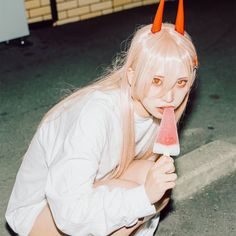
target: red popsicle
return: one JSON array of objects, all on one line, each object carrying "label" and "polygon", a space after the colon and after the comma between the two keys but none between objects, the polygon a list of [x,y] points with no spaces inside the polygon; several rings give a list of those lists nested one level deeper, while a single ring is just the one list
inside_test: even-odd
[{"label": "red popsicle", "polygon": [[175,156],[179,155],[180,151],[179,142],[176,124],[174,109],[174,107],[167,107],[165,108],[164,109],[163,116],[161,122],[157,138],[153,148],[153,152],[159,154]]}]

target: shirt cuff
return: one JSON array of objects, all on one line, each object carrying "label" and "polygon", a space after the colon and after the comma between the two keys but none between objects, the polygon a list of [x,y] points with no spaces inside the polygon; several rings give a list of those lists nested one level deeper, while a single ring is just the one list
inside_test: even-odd
[{"label": "shirt cuff", "polygon": [[150,203],[150,201],[147,195],[145,190],[144,185],[143,185],[138,186],[138,187],[130,189],[127,190],[127,195],[126,195],[131,208],[133,213],[135,217],[139,218],[151,215],[156,213],[156,210],[154,205]]}]

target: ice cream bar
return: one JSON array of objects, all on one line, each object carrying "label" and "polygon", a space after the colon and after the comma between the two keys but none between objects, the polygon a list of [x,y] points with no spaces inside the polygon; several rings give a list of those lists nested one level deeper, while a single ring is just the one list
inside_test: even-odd
[{"label": "ice cream bar", "polygon": [[179,142],[176,124],[175,118],[174,107],[165,107],[164,110],[158,134],[153,148],[153,152],[159,154],[175,156],[179,155],[180,151]]}]

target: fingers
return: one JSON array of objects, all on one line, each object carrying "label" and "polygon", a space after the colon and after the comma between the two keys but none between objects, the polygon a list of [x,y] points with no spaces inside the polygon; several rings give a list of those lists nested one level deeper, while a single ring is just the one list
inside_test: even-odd
[{"label": "fingers", "polygon": [[145,185],[145,189],[149,198],[151,203],[154,203],[158,201],[162,198],[166,191],[175,187],[175,183],[178,176],[174,173],[175,171],[174,161],[173,158],[166,156],[161,156],[149,170],[149,171],[146,178]]},{"label": "fingers", "polygon": [[164,163],[163,165],[158,168],[159,172],[164,173],[174,173],[175,171],[175,167],[173,163]]},{"label": "fingers", "polygon": [[157,181],[165,185],[167,184],[165,183],[174,182],[176,181],[178,177],[176,173],[171,173],[173,174],[156,174],[155,177]]},{"label": "fingers", "polygon": [[174,163],[174,162],[173,158],[169,156],[163,156],[165,155],[162,156],[157,160],[153,166],[153,168],[158,168],[162,166],[163,164],[168,163]]},{"label": "fingers", "polygon": [[168,182],[165,184],[166,190],[173,189],[175,187],[176,183],[174,182]]},{"label": "fingers", "polygon": [[172,158],[168,156],[161,156],[155,163],[152,168],[152,169],[157,170],[160,172],[165,173],[171,173],[175,172],[175,169],[174,162],[173,158]]},{"label": "fingers", "polygon": [[169,174],[165,175],[165,177],[164,178],[166,182],[170,182],[178,180],[177,179],[177,174],[173,173],[174,174]]},{"label": "fingers", "polygon": [[164,187],[166,190],[174,188],[175,184],[175,182],[177,179],[177,174],[173,172],[175,172],[175,170],[174,161],[172,157],[163,155],[156,161],[152,168],[151,168],[154,173],[155,178],[164,183],[165,187]]}]

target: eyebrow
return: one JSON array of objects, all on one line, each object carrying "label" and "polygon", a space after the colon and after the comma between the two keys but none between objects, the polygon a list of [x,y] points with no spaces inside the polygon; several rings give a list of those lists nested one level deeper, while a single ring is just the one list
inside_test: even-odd
[{"label": "eyebrow", "polygon": [[[181,77],[176,80],[183,80],[184,79],[189,80],[189,77],[185,76],[183,77]],[[163,79],[166,77],[159,75],[154,75],[154,78],[159,78]]]},{"label": "eyebrow", "polygon": [[154,78],[158,77],[163,78],[164,78],[164,76],[158,75],[154,75]]}]

